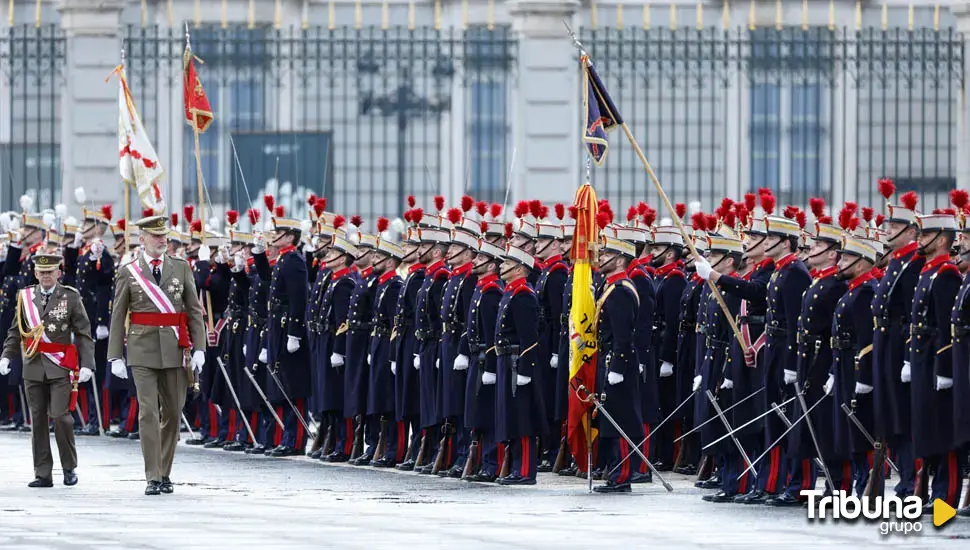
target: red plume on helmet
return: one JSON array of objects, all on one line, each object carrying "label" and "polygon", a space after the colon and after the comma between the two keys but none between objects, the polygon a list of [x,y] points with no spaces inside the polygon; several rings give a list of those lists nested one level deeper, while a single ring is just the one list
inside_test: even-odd
[{"label": "red plume on helmet", "polygon": [[817,219],[824,215],[825,203],[824,198],[818,197],[812,197],[809,202],[811,211],[812,211],[814,217]]},{"label": "red plume on helmet", "polygon": [[712,214],[708,214],[710,215],[705,215],[706,227],[707,232],[713,232],[717,230],[719,220],[717,215]]},{"label": "red plume on helmet", "polygon": [[895,194],[896,188],[894,181],[890,178],[880,178],[877,183],[878,189],[880,193],[884,198],[888,200]]},{"label": "red plume on helmet", "polygon": [[541,201],[537,200],[533,200],[529,202],[529,210],[531,215],[537,220],[541,218],[542,206]]},{"label": "red plume on helmet", "polygon": [[735,202],[730,198],[726,197],[722,199],[721,203],[720,208],[726,211],[734,207]]},{"label": "red plume on helmet", "polygon": [[513,226],[511,222],[506,222],[504,226],[504,232],[505,236],[507,239],[511,239],[513,235],[514,231],[513,230]]},{"label": "red plume on helmet", "polygon": [[480,231],[483,234],[487,232],[489,225],[490,224],[486,221],[481,221],[479,225]]},{"label": "red plume on helmet", "polygon": [[970,193],[964,189],[954,189],[950,191],[950,200],[957,210],[963,210],[970,202]]},{"label": "red plume on helmet", "polygon": [[846,209],[850,210],[853,214],[857,212],[858,212],[858,204],[855,202],[851,201],[847,201],[845,204],[844,209]]},{"label": "red plume on helmet", "polygon": [[497,220],[502,213],[503,209],[503,204],[494,203],[490,205],[490,214],[493,219]]},{"label": "red plume on helmet", "polygon": [[194,218],[194,206],[190,204],[183,206],[183,211],[184,217],[187,223],[191,223]]},{"label": "red plume on helmet", "polygon": [[627,221],[630,222],[637,218],[638,214],[636,206],[630,206],[628,209],[626,217]]},{"label": "red plume on helmet", "polygon": [[359,229],[362,224],[362,217],[359,215],[353,215],[351,218],[351,224],[355,226],[355,227]]},{"label": "red plume on helmet", "polygon": [[756,206],[756,200],[757,198],[755,194],[751,193],[746,193],[744,196],[744,205],[748,212],[752,212]]},{"label": "red plume on helmet", "polygon": [[327,203],[327,198],[320,197],[314,202],[313,209],[315,214],[319,217],[325,212]]},{"label": "red plume on helmet", "polygon": [[919,201],[918,195],[914,191],[910,191],[900,196],[900,201],[905,208],[910,210],[915,211],[917,205]]},{"label": "red plume on helmet", "polygon": [[273,195],[268,194],[263,196],[263,200],[267,210],[271,212],[274,210],[275,202]]},{"label": "red plume on helmet", "polygon": [[407,200],[408,207],[413,209],[414,208],[416,204],[416,200],[414,196],[412,195],[408,195],[406,200]]},{"label": "red plume on helmet", "polygon": [[762,187],[758,188],[757,193],[758,195],[773,194],[773,192],[771,188],[765,187]]},{"label": "red plume on helmet", "polygon": [[317,199],[317,197],[314,193],[310,193],[310,194],[307,199],[307,202],[308,206],[312,207],[315,203]]},{"label": "red plume on helmet", "polygon": [[642,201],[640,201],[637,205],[636,207],[638,216],[643,216],[650,207],[649,206],[646,202]]},{"label": "red plume on helmet", "polygon": [[452,224],[457,225],[461,221],[462,217],[462,210],[458,208],[450,208],[447,212],[447,218]]},{"label": "red plume on helmet", "polygon": [[521,218],[529,213],[529,202],[522,200],[517,203],[514,209],[514,213],[515,217]]},{"label": "red plume on helmet", "polygon": [[251,225],[256,225],[261,217],[261,213],[259,209],[254,208],[250,208],[247,212],[248,217]]},{"label": "red plume on helmet", "polygon": [[142,217],[151,217],[155,215],[154,210],[151,208],[146,208],[142,210]]},{"label": "red plume on helmet", "polygon": [[579,208],[574,205],[570,205],[567,209],[570,220],[571,219],[575,220],[578,214],[578,209]]},{"label": "red plume on helmet", "polygon": [[422,208],[415,208],[411,210],[411,222],[416,224],[420,224],[423,219],[424,212]]},{"label": "red plume on helmet", "polygon": [[465,195],[461,198],[461,209],[463,212],[467,212],[471,210],[475,205],[475,200],[471,196]]},{"label": "red plume on helmet", "polygon": [[127,222],[128,221],[124,219],[120,219],[117,223],[117,226],[119,230],[124,231],[126,228]]},{"label": "red plume on helmet", "polygon": [[885,216],[882,214],[877,214],[875,218],[876,227],[877,226],[881,226],[885,221]]},{"label": "red plume on helmet", "polygon": [[761,206],[765,213],[765,215],[769,215],[773,214],[775,208],[776,202],[776,198],[771,194],[765,194],[759,195]]},{"label": "red plume on helmet", "polygon": [[433,198],[436,210],[440,213],[444,208],[445,204],[445,200],[444,196],[438,195]]},{"label": "red plume on helmet", "polygon": [[693,229],[698,231],[702,230],[706,227],[706,223],[705,214],[702,212],[695,212],[691,217],[691,223]]},{"label": "red plume on helmet", "polygon": [[201,233],[203,229],[203,225],[202,220],[195,220],[191,222],[190,228],[192,232],[197,233]]},{"label": "red plume on helmet", "polygon": [[376,224],[376,228],[379,233],[383,233],[388,229],[389,225],[389,219],[385,217],[379,217]]},{"label": "red plume on helmet", "polygon": [[833,223],[833,219],[832,217],[827,215],[823,215],[816,221],[821,224],[831,224]]},{"label": "red plume on helmet", "polygon": [[803,210],[799,209],[795,215],[795,220],[798,224],[801,229],[804,229],[807,223],[807,213]]},{"label": "red plume on helmet", "polygon": [[862,218],[867,224],[873,220],[875,213],[873,208],[869,207],[862,207]]},{"label": "red plume on helmet", "polygon": [[786,206],[783,212],[783,217],[793,220],[798,209],[797,207],[790,205]]},{"label": "red plume on helmet", "polygon": [[610,204],[608,200],[604,199],[600,199],[598,202],[598,210],[600,211],[607,212],[611,221],[615,218],[614,214]]},{"label": "red plume on helmet", "polygon": [[100,209],[101,213],[107,221],[111,221],[113,216],[113,210],[111,204],[105,204]]},{"label": "red plume on helmet", "polygon": [[404,220],[411,224],[412,221],[411,217],[412,215],[412,211],[409,209],[404,212],[403,215]]},{"label": "red plume on helmet", "polygon": [[545,205],[541,205],[540,209],[539,210],[539,215],[537,219],[547,219],[549,214],[549,207]]},{"label": "red plume on helmet", "polygon": [[334,229],[338,229],[342,227],[346,224],[346,218],[342,215],[336,215],[333,221],[333,225]]},{"label": "red plume on helmet", "polygon": [[285,214],[285,210],[283,205],[279,205],[274,208],[274,213],[275,217],[279,218],[283,218]]},{"label": "red plume on helmet", "polygon": [[656,221],[657,217],[657,213],[655,209],[649,207],[645,213],[644,213],[642,217],[644,225],[648,227],[652,226]]},{"label": "red plume on helmet", "polygon": [[610,213],[606,211],[599,211],[596,217],[596,221],[599,228],[602,229],[606,227],[610,224],[611,218]]},{"label": "red plume on helmet", "polygon": [[854,214],[854,210],[847,205],[840,211],[838,216],[839,226],[844,230],[850,230],[850,225]]},{"label": "red plume on helmet", "polygon": [[479,201],[476,205],[476,210],[479,216],[483,217],[487,214],[488,210],[488,203],[485,201]]},{"label": "red plume on helmet", "polygon": [[178,213],[174,212],[170,214],[170,219],[171,227],[173,228],[177,228],[179,223],[179,217]]},{"label": "red plume on helmet", "polygon": [[727,226],[733,228],[736,223],[736,218],[735,214],[730,210],[728,210],[723,213],[722,218],[722,223]]},{"label": "red plume on helmet", "polygon": [[563,220],[565,216],[565,204],[558,203],[554,205],[555,214],[558,220]]},{"label": "red plume on helmet", "polygon": [[683,203],[676,203],[675,207],[675,211],[678,218],[683,218],[687,211],[687,205]]},{"label": "red plume on helmet", "polygon": [[235,226],[238,220],[239,214],[238,210],[229,209],[226,214],[227,223],[231,226]]}]

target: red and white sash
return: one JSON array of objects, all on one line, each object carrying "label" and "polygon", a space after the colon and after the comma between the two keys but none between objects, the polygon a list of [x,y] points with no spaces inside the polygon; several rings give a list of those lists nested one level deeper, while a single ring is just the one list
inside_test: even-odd
[{"label": "red and white sash", "polygon": [[[742,323],[740,327],[744,342],[747,348],[753,348],[755,355],[763,348],[766,342],[766,331],[763,331],[756,341],[752,343],[749,325],[748,323]],[[741,307],[740,316],[743,317],[747,316],[747,300],[742,300]]]},{"label": "red and white sash", "polygon": [[[40,325],[42,320],[41,313],[34,303],[35,290],[33,287],[22,290],[22,297],[21,301],[25,312],[29,328],[33,329]],[[56,353],[43,353],[47,358],[57,365],[61,365],[66,353],[58,352]],[[45,343],[52,343],[44,332],[41,336],[41,341]]]},{"label": "red and white sash", "polygon": [[[150,279],[145,276],[137,261],[133,261],[126,266],[132,275],[136,283],[141,286],[160,313],[173,314],[177,313],[174,306],[171,301],[161,288]],[[179,337],[179,330],[177,326],[171,326],[177,338]]]}]

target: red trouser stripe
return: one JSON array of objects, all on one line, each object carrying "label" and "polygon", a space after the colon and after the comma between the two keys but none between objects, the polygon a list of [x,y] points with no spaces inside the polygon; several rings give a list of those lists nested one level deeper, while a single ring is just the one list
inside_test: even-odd
[{"label": "red trouser stripe", "polygon": [[[252,412],[250,418],[250,425],[253,429],[254,432],[260,429],[258,423],[258,412]],[[256,444],[252,437],[252,435],[247,434],[247,441],[252,444]]]},{"label": "red trouser stripe", "polygon": [[397,445],[395,457],[396,462],[403,462],[407,447],[406,430],[406,425],[404,421],[397,421]]},{"label": "red trouser stripe", "polygon": [[[675,440],[680,437],[682,431],[681,420],[675,420],[673,428],[674,432],[674,436]],[[674,442],[674,450],[673,448],[674,456],[674,460],[676,460],[680,453],[682,443],[679,441]]]},{"label": "red trouser stripe", "polygon": [[497,457],[500,468],[504,463],[507,450],[505,444],[499,443],[497,446]]},{"label": "red trouser stripe", "polygon": [[[739,482],[739,487],[738,489],[739,493],[743,494],[748,492],[749,471],[745,470]],[[742,462],[745,460],[741,457],[741,466],[745,468],[747,467],[746,463]]]},{"label": "red trouser stripe", "polygon": [[852,488],[852,468],[851,461],[847,460],[843,462],[843,477],[842,477],[840,489],[846,492],[846,493],[850,493]]},{"label": "red trouser stripe", "polygon": [[[296,448],[302,451],[304,442],[305,434],[305,430],[302,421],[301,423],[297,417],[296,437],[295,444]],[[298,410],[302,414],[304,410],[304,402],[303,398],[297,398],[295,404]]]},{"label": "red trouser stripe", "polygon": [[[277,422],[276,427],[274,434],[273,445],[275,447],[280,445],[282,439],[283,431],[281,426]],[[283,414],[283,411],[282,407],[277,407],[275,410],[278,417],[282,418]]]},{"label": "red trouser stripe", "polygon": [[107,430],[110,425],[110,411],[111,407],[110,398],[110,392],[106,389],[102,389],[102,429]]},{"label": "red trouser stripe", "polygon": [[209,436],[215,438],[218,434],[218,414],[214,404],[210,403],[208,405],[210,431]]},{"label": "red trouser stripe", "polygon": [[[644,456],[650,458],[650,435],[651,425],[648,423],[644,423],[643,425],[645,437],[641,450]],[[639,470],[639,473],[647,473],[648,469],[646,462],[641,460],[638,470]]]},{"label": "red trouser stripe", "polygon": [[14,397],[12,394],[8,394],[8,407],[9,417],[12,418],[15,413],[15,404]]},{"label": "red trouser stripe", "polygon": [[913,487],[914,494],[919,494],[919,485],[920,473],[924,466],[924,462],[922,458],[917,458],[914,462],[914,466],[916,474],[914,482],[914,489]]},{"label": "red trouser stripe", "polygon": [[625,439],[621,438],[619,442],[620,459],[624,461],[620,464],[619,475],[615,483],[625,483],[629,480],[630,474],[630,460],[625,458],[629,452],[629,445]]},{"label": "red trouser stripe", "polygon": [[78,398],[80,406],[80,410],[81,420],[82,426],[86,425],[88,421],[88,392],[87,387],[83,387],[78,388],[79,391]]},{"label": "red trouser stripe", "polygon": [[776,446],[769,452],[769,474],[767,484],[765,490],[769,493],[776,493],[779,474],[780,472],[780,447]]},{"label": "red trouser stripe", "polygon": [[813,487],[811,476],[811,460],[806,459],[802,461],[802,471],[803,479],[801,489],[805,490],[810,489]]},{"label": "red trouser stripe", "polygon": [[127,416],[126,418],[125,431],[130,432],[134,430],[135,421],[137,420],[138,408],[137,397],[131,397],[129,403]]},{"label": "red trouser stripe", "polygon": [[957,456],[955,450],[946,454],[946,466],[948,474],[948,484],[946,502],[955,508],[958,504],[957,500],[959,496],[960,488],[962,481],[957,465]]},{"label": "red trouser stripe", "polygon": [[346,432],[344,444],[344,454],[350,455],[353,449],[353,442],[355,437],[353,419],[351,418],[345,418]]},{"label": "red trouser stripe", "polygon": [[520,476],[524,478],[529,477],[531,454],[530,441],[530,437],[521,437],[521,461]]}]

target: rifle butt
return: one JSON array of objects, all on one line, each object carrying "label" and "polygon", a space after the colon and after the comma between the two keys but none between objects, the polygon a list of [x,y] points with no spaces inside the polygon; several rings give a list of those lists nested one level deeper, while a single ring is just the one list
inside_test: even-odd
[{"label": "rifle butt", "polygon": [[386,433],[387,427],[387,422],[386,418],[381,418],[380,425],[380,431],[378,440],[374,455],[374,461],[382,458],[386,451],[387,443]]},{"label": "rifle butt", "polygon": [[477,438],[472,440],[471,444],[469,445],[468,456],[465,463],[462,474],[462,479],[465,479],[475,474],[480,467],[477,463],[478,453],[480,446],[478,439]]},{"label": "rifle butt", "polygon": [[508,476],[509,474],[511,463],[511,446],[505,443],[505,452],[503,462],[500,470],[499,477],[503,478]]},{"label": "rifle butt", "polygon": [[363,420],[358,418],[354,433],[354,437],[350,459],[352,461],[360,457],[363,453]]},{"label": "rifle butt", "polygon": [[568,452],[567,437],[561,437],[559,448],[555,462],[553,466],[552,472],[557,474],[567,467],[567,462],[569,451]]},{"label": "rifle butt", "polygon": [[713,474],[714,465],[710,455],[705,454],[702,457],[698,466],[697,481],[707,481]]},{"label": "rifle butt", "polygon": [[415,460],[415,467],[422,467],[426,466],[428,462],[427,458],[428,444],[428,435],[426,430],[424,430],[421,437],[421,440],[416,459]]},{"label": "rifle butt", "polygon": [[442,427],[442,436],[439,442],[439,447],[432,468],[432,474],[437,474],[444,469],[447,469],[449,466],[446,462],[447,451],[450,444],[448,429],[447,425]]},{"label": "rifle butt", "polygon": [[929,479],[927,471],[927,465],[924,459],[916,475],[916,490],[915,494],[925,502],[927,501]]}]

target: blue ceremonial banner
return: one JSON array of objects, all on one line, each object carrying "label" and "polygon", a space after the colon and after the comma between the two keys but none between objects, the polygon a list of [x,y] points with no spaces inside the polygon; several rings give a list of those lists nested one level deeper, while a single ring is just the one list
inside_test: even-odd
[{"label": "blue ceremonial banner", "polygon": [[585,109],[585,130],[583,138],[590,156],[597,165],[601,165],[605,159],[609,145],[607,137],[607,133],[616,127],[622,125],[623,121],[599,76],[588,57],[583,56],[582,60],[584,68],[583,77],[585,81],[583,102]]}]

